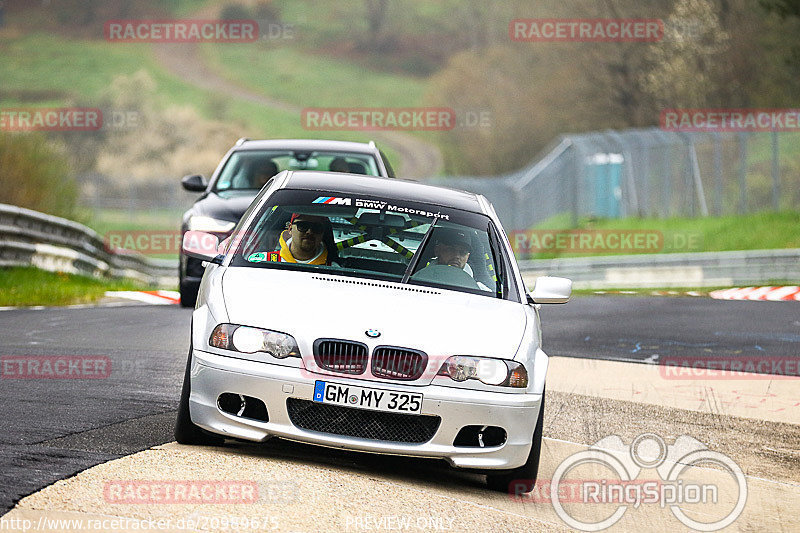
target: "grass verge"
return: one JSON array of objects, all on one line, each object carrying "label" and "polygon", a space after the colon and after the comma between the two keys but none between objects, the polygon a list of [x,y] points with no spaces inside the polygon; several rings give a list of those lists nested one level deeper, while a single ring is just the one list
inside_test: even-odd
[{"label": "grass verge", "polygon": [[225,73],[227,77],[274,98],[303,107],[411,107],[420,105],[426,83],[412,77],[369,70],[350,62],[312,54],[288,47],[271,47],[258,43],[238,46],[213,46],[205,49],[216,69]]},{"label": "grass verge", "polygon": [[96,302],[101,299],[107,290],[147,290],[152,289],[131,282],[91,278],[87,276],[50,272],[31,267],[0,267],[0,306],[30,306],[41,305],[54,306]]},{"label": "grass verge", "polygon": [[655,233],[660,246],[655,249],[617,251],[591,246],[579,252],[554,251],[546,253],[528,253],[534,240],[513,233],[510,237],[518,259],[546,259],[560,257],[577,257],[658,253],[705,252],[800,248],[800,211],[787,211],[775,213],[757,213],[739,216],[694,218],[646,219],[600,219],[580,221],[577,228],[572,228],[567,215],[559,215],[536,226],[530,230],[551,230],[564,233],[576,230],[611,230],[620,235],[626,232],[636,232]]}]

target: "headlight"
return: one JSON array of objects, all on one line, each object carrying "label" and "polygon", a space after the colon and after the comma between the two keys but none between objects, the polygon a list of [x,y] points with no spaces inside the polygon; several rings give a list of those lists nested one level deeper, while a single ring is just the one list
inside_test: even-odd
[{"label": "headlight", "polygon": [[230,221],[217,219],[205,216],[194,216],[189,219],[188,229],[191,230],[207,232],[224,233],[231,231],[235,227],[236,223]]},{"label": "headlight", "polygon": [[517,388],[525,388],[528,384],[528,376],[524,365],[513,361],[487,358],[463,356],[452,356],[443,364],[437,375],[449,377],[455,381],[462,382],[471,379],[476,379],[486,384],[491,385],[507,386]]},{"label": "headlight", "polygon": [[251,353],[262,352],[279,359],[290,357],[300,357],[300,351],[294,338],[290,335],[276,331],[230,324],[219,324],[213,330],[209,340],[210,345],[217,348],[251,354]]}]

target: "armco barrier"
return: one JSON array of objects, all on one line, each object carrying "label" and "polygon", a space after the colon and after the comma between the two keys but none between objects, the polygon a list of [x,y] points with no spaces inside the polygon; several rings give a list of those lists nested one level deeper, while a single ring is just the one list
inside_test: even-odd
[{"label": "armco barrier", "polygon": [[[563,276],[573,280],[575,288],[603,289],[610,288],[714,287],[785,282],[796,284],[800,281],[800,249],[683,253],[534,260],[519,261],[526,282],[531,288],[536,277],[543,275]],[[149,284],[166,286],[177,284],[177,261],[151,259],[138,254],[108,253],[99,234],[85,226],[65,219],[10,205],[0,204],[0,266],[23,266],[32,265],[48,270],[81,273],[90,275],[132,279]]]},{"label": "armco barrier", "polygon": [[177,285],[177,261],[151,259],[135,253],[112,253],[107,250],[101,237],[91,229],[76,222],[11,205],[0,204],[0,266],[35,266],[47,270],[116,278],[132,279],[149,285],[170,286]]},{"label": "armco barrier", "polygon": [[787,282],[795,284],[800,280],[800,249],[681,253],[573,258],[519,261],[527,284],[531,288],[536,277],[543,275],[560,276],[572,279],[575,288],[595,289],[622,288],[715,287]]}]

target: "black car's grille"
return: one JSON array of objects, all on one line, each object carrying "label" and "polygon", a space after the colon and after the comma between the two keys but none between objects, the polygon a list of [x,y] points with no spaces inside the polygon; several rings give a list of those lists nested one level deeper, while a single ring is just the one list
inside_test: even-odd
[{"label": "black car's grille", "polygon": [[414,380],[421,377],[426,368],[428,359],[426,354],[422,352],[396,347],[383,346],[375,348],[372,358],[372,373],[377,377],[402,380]]},{"label": "black car's grille", "polygon": [[368,359],[368,350],[365,344],[356,342],[332,339],[318,339],[313,346],[315,360],[318,366],[327,370],[347,374],[361,374],[366,370]]},{"label": "black car's grille", "polygon": [[295,426],[307,430],[330,434],[383,441],[406,443],[423,443],[432,439],[441,422],[440,417],[428,415],[413,415],[381,412],[333,405],[322,404],[295,398],[287,398],[287,407],[290,419]]}]

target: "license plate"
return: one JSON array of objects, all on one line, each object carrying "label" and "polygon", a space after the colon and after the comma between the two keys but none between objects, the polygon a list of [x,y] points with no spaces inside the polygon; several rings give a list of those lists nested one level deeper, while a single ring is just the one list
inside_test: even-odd
[{"label": "license plate", "polygon": [[414,414],[419,414],[421,410],[423,395],[418,393],[407,393],[347,385],[316,380],[313,401],[320,403],[333,404],[381,411]]}]

